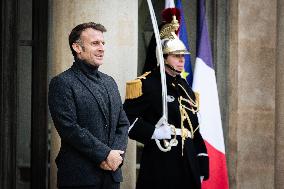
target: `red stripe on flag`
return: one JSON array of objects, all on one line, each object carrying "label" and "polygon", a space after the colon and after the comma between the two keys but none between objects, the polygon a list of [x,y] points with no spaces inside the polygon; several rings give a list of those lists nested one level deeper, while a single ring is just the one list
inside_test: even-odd
[{"label": "red stripe on flag", "polygon": [[216,149],[206,141],[205,142],[209,158],[209,179],[207,180],[202,183],[202,189],[227,189],[229,188],[227,170],[226,163],[226,159],[225,154],[224,154]]}]

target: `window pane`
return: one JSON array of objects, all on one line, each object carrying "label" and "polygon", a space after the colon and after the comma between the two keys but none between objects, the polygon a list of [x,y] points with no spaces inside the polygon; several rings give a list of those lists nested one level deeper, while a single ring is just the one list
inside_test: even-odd
[{"label": "window pane", "polygon": [[32,64],[32,4],[32,0],[19,0],[18,15],[19,13],[19,23],[18,27],[19,41],[17,61],[17,74],[18,82],[17,92],[18,96],[17,99],[18,103],[17,116],[17,152],[16,157],[17,173],[16,180],[17,178],[16,187],[18,189],[26,189],[30,188],[31,162],[31,104]]},{"label": "window pane", "polygon": [[24,188],[29,187],[30,179],[30,169],[31,137],[31,90],[32,56],[32,47],[28,46],[21,46],[18,50],[18,69],[17,67],[18,73],[18,115],[17,138],[17,188]]}]

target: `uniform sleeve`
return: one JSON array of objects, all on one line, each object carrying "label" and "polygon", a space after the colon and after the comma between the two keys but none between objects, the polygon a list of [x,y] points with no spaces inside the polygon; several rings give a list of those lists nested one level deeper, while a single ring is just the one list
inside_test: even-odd
[{"label": "uniform sleeve", "polygon": [[98,165],[104,160],[105,160],[111,149],[88,131],[87,129],[81,126],[77,123],[76,108],[71,87],[62,79],[57,77],[50,82],[49,89],[48,100],[50,112],[55,126],[58,132],[63,143],[65,143],[71,146],[86,157],[93,161]]},{"label": "uniform sleeve", "polygon": [[201,176],[204,176],[204,180],[207,180],[209,177],[209,158],[207,152],[206,146],[202,137],[198,129],[195,134],[194,137],[194,142],[195,148],[197,152],[197,158],[199,163],[200,171]]},{"label": "uniform sleeve", "polygon": [[147,87],[143,85],[143,93],[140,97],[132,99],[126,99],[124,105],[124,109],[130,122],[130,127],[128,131],[128,134],[130,138],[139,142],[145,144],[150,141],[152,136],[155,129],[155,125],[152,124],[144,119],[143,116],[145,112],[149,110],[150,106],[150,94],[147,90]]},{"label": "uniform sleeve", "polygon": [[[197,152],[197,158],[199,163],[200,171],[201,176],[204,176],[204,180],[207,180],[209,177],[209,159],[206,146],[202,136],[200,133],[200,130],[198,126],[197,132],[196,130],[194,137],[194,142],[195,148]],[[194,125],[199,126],[199,124],[198,118],[196,114],[195,113]],[[194,93],[192,93],[195,99],[196,99],[196,97]]]}]

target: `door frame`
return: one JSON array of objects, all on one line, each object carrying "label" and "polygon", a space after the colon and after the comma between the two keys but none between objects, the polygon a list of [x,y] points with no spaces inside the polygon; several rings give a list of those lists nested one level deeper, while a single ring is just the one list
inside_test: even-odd
[{"label": "door frame", "polygon": [[[0,34],[1,38],[0,49],[0,105],[1,120],[0,131],[0,188],[7,188],[16,189],[16,169],[17,121],[17,61],[17,49],[19,44],[18,27],[18,11],[18,0],[1,0],[1,27]],[[32,44],[32,100],[31,131],[31,188],[48,188],[49,172],[48,135],[47,112],[47,54],[48,8],[48,0],[37,1],[33,0],[32,8],[33,22],[32,33],[33,31]]]},{"label": "door frame", "polygon": [[1,71],[0,82],[1,89],[0,96],[1,108],[0,143],[0,188],[15,188],[16,182],[16,147],[17,115],[17,104],[16,100],[17,94],[17,60],[15,54],[17,54],[17,12],[13,11],[17,9],[17,0],[2,0],[1,3],[1,29],[0,34],[1,38],[0,51],[1,55],[0,62],[1,60],[0,71]]},{"label": "door frame", "polygon": [[47,60],[48,16],[48,0],[40,0],[42,1],[33,0],[32,8],[33,14],[33,31],[32,54],[32,113],[31,120],[32,118],[31,132],[31,188],[37,189],[41,187],[43,189],[48,188],[49,181],[48,161],[49,157],[48,150],[48,140],[47,95]]}]

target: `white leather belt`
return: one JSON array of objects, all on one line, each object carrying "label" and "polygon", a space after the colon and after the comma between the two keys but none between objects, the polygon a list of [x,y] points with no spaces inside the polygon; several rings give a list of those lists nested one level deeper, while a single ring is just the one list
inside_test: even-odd
[{"label": "white leather belt", "polygon": [[185,128],[184,128],[182,133],[182,129],[178,128],[175,128],[175,132],[173,129],[172,132],[172,133],[170,134],[175,135],[183,136],[184,134],[185,138],[189,138],[187,137],[192,138],[191,134],[189,130]]}]

